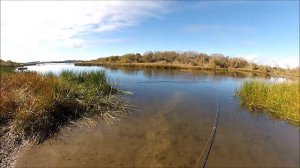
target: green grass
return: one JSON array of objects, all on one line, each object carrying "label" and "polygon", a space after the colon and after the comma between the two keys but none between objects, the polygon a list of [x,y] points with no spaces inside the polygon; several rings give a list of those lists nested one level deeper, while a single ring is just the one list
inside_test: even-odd
[{"label": "green grass", "polygon": [[43,75],[32,72],[27,72],[3,73],[1,77],[1,85],[0,92],[1,96],[0,109],[0,126],[4,126],[9,127],[11,132],[21,138],[32,140],[39,143],[52,136],[62,127],[77,119],[84,117],[88,118],[96,115],[101,117],[108,112],[117,112],[126,111],[126,105],[117,99],[118,90],[112,87],[108,82],[104,72],[102,71],[76,73],[69,71],[64,71],[58,76],[51,74]]},{"label": "green grass", "polygon": [[241,105],[247,107],[250,111],[257,110],[261,110],[267,112],[274,117],[286,120],[291,123],[300,126],[299,119],[300,121],[299,108],[299,82],[292,82],[274,83],[270,83],[259,81],[249,81],[244,83],[238,90],[237,94],[240,98]]},{"label": "green grass", "polygon": [[16,67],[10,66],[0,66],[0,75],[3,73],[10,73],[16,70]]}]

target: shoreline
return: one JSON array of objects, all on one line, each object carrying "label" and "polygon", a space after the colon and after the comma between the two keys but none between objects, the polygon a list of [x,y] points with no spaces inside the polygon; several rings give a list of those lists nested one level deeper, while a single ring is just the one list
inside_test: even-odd
[{"label": "shoreline", "polygon": [[16,135],[10,131],[5,132],[7,130],[9,130],[10,125],[5,125],[7,126],[2,126],[1,130],[0,130],[2,135],[3,131],[4,133],[5,134],[0,136],[0,145],[1,149],[0,152],[0,156],[1,164],[0,162],[1,167],[6,168],[14,167],[16,162],[16,158],[19,151],[23,148],[30,145],[30,142],[27,140],[23,140],[19,138],[15,138],[18,136]]},{"label": "shoreline", "polygon": [[31,144],[38,145],[55,136],[60,132],[62,128],[68,127],[81,119],[86,119],[91,122],[98,118],[105,119],[114,118],[119,112],[126,113],[128,109],[128,105],[119,97],[123,92],[114,87],[111,83],[108,82],[104,71],[75,73],[71,71],[64,71],[58,76],[54,76],[50,74],[42,75],[35,72],[22,73],[20,72],[13,72],[1,73],[1,84],[0,95],[1,95],[0,110],[0,167],[13,167],[18,151],[23,147]]},{"label": "shoreline", "polygon": [[116,63],[96,62],[81,62],[79,63],[74,63],[75,66],[99,66],[118,67],[145,68],[164,69],[177,69],[196,70],[216,71],[219,72],[244,72],[251,73],[260,74],[278,77],[294,77],[298,78],[300,77],[299,75],[291,74],[280,74],[268,73],[257,70],[246,69],[240,68],[224,68],[214,67],[216,68],[210,67],[197,66],[178,64],[170,64],[150,63]]}]

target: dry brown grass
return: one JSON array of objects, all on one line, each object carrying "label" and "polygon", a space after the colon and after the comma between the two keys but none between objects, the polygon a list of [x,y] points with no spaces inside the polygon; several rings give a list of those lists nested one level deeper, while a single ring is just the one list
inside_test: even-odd
[{"label": "dry brown grass", "polygon": [[74,120],[83,117],[89,117],[95,115],[99,115],[101,116],[108,111],[118,111],[127,110],[123,103],[119,101],[116,95],[117,90],[112,88],[107,82],[104,72],[81,73],[77,74],[70,72],[64,72],[59,77],[52,75],[42,75],[31,72],[26,72],[24,73],[10,73],[2,75],[0,92],[1,96],[0,107],[0,125],[9,125],[13,133],[16,134],[23,139],[28,139],[39,143],[52,136],[63,126]]}]

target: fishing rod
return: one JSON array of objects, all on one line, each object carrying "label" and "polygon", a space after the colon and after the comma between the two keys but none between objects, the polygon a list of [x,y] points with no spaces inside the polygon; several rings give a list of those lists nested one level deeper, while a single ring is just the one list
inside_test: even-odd
[{"label": "fishing rod", "polygon": [[[210,89],[215,92],[213,93],[215,94],[217,103],[216,112],[214,123],[209,137],[206,143],[204,148],[201,153],[201,154],[198,159],[194,167],[195,168],[197,168],[200,162],[205,151],[208,149],[203,163],[202,168],[206,168],[207,162],[213,145],[216,133],[218,127],[219,113],[219,98],[217,92],[214,88],[208,87],[203,87],[206,88]],[[157,81],[148,81],[136,82],[139,83],[170,83],[185,84],[189,84],[202,83],[200,82],[195,82],[177,81],[159,80]]]}]

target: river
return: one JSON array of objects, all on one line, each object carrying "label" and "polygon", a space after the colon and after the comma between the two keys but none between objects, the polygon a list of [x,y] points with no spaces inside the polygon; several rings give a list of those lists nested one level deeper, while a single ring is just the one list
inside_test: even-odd
[{"label": "river", "polygon": [[245,73],[230,73],[206,71],[171,70],[120,68],[74,66],[74,64],[43,64],[27,67],[31,71],[37,71],[43,73],[52,72],[56,74],[63,70],[85,71],[104,70],[109,80],[119,88],[134,93],[130,95],[123,96],[123,100],[135,106],[132,112],[126,116],[120,117],[118,122],[110,123],[103,121],[93,127],[73,127],[66,131],[62,131],[55,137],[37,146],[29,146],[21,150],[17,157],[16,167],[194,167],[203,149],[213,127],[217,106],[217,96],[219,100],[219,123],[214,143],[207,163],[207,167],[299,167],[299,127],[291,125],[284,121],[278,120],[260,112],[250,112],[240,106],[238,98],[234,95],[236,90],[245,80],[275,80],[267,77],[260,77]]}]

